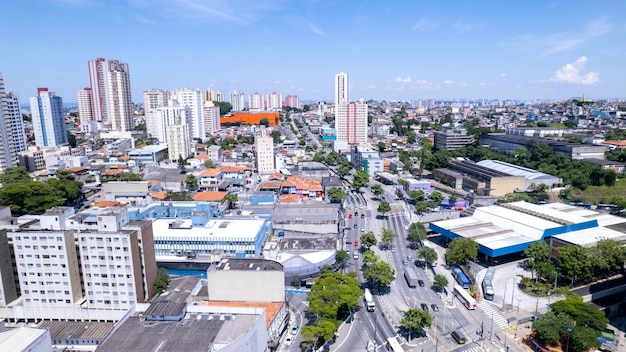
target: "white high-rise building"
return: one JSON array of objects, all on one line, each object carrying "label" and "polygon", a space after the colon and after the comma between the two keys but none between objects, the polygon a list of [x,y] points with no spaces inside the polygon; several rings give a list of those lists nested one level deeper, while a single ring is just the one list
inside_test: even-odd
[{"label": "white high-rise building", "polygon": [[349,96],[349,79],[348,74],[344,73],[345,72],[341,72],[335,76],[335,97],[334,101],[335,105],[342,103],[350,103]]},{"label": "white high-rise building", "polygon": [[4,172],[7,168],[17,166],[19,154],[27,149],[23,121],[19,103],[17,96],[13,92],[6,93],[2,73],[0,73],[0,172]]},{"label": "white high-rise building", "polygon": [[202,140],[206,140],[206,131],[203,113],[203,92],[198,88],[194,90],[186,87],[177,89],[173,94],[169,105],[174,107],[173,100],[181,107],[189,107],[191,114],[191,118],[190,125],[192,137]]},{"label": "white high-rise building", "polygon": [[259,111],[265,110],[265,102],[263,97],[260,93],[256,92],[249,96],[249,100],[248,107],[249,105],[249,110],[254,111],[254,110]]},{"label": "white high-rise building", "polygon": [[274,149],[273,138],[265,134],[265,130],[263,129],[260,135],[255,135],[255,151],[257,172],[260,174],[267,174],[275,172],[274,159]]},{"label": "white high-rise building", "polygon": [[267,107],[267,110],[282,110],[282,95],[278,93],[274,92],[271,92],[273,93],[267,95],[266,103]]},{"label": "white high-rise building", "polygon": [[212,101],[206,101],[204,104],[204,115],[206,131],[207,135],[210,135],[221,129],[220,128],[221,119],[220,114],[220,110],[219,106],[215,106]]},{"label": "white high-rise building", "polygon": [[58,96],[53,92],[49,92],[47,88],[38,88],[38,96],[29,98],[36,145],[39,147],[56,147],[68,143],[67,134],[65,127],[65,118],[62,98]]},{"label": "white high-rise building", "polygon": [[175,106],[159,107],[154,111],[146,115],[146,127],[149,137],[157,139],[159,143],[167,143],[168,139],[167,128],[171,125],[176,124],[176,121],[184,121],[189,124],[192,118],[191,108],[179,106],[175,101],[170,103]]},{"label": "white high-rise building", "polygon": [[95,121],[100,122],[105,124],[115,131],[129,131],[134,129],[133,116],[133,106],[131,93],[129,69],[128,64],[120,62],[116,60],[106,60],[102,58],[88,61],[88,63],[92,94],[92,102]]},{"label": "white high-rise building", "polygon": [[152,89],[154,90],[144,91],[143,95],[144,103],[144,114],[152,111],[159,107],[163,107],[167,106],[168,102],[169,94],[167,91],[159,89]]},{"label": "white high-rise building", "polygon": [[239,92],[235,91],[230,96],[230,100],[233,112],[242,111],[243,111],[245,107],[245,103],[244,99],[245,97],[243,92]]},{"label": "white high-rise building", "polygon": [[368,109],[362,98],[359,102],[353,103],[340,103],[335,106],[335,125],[337,136],[337,141],[343,141],[349,144],[355,144],[359,145],[367,143],[367,121]]},{"label": "white high-rise building", "polygon": [[91,88],[88,87],[81,90],[77,90],[78,108],[80,123],[80,129],[83,133],[90,134],[95,131],[99,130],[98,124],[95,120],[94,114],[92,92]]}]

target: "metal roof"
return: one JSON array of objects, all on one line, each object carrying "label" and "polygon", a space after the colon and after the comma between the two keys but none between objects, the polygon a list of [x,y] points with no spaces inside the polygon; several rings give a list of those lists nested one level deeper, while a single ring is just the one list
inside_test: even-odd
[{"label": "metal roof", "polygon": [[502,172],[503,173],[514,176],[523,176],[527,179],[532,180],[558,180],[559,178],[555,176],[539,172],[535,170],[512,164],[504,162],[497,160],[483,160],[475,163],[483,167]]}]

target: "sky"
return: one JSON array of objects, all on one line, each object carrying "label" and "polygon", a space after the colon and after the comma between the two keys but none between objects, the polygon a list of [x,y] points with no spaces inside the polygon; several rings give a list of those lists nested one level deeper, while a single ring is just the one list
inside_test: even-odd
[{"label": "sky", "polygon": [[76,102],[76,91],[89,86],[87,61],[100,57],[129,63],[133,101],[142,102],[142,92],[154,88],[169,90],[185,87],[220,90],[228,100],[232,91],[267,94],[298,95],[301,100],[333,100],[334,74],[347,72],[350,79],[350,99],[396,100],[443,99],[566,99],[582,96],[593,99],[626,99],[626,24],[623,20],[626,4],[624,0],[568,1],[553,2],[536,0],[517,1],[319,0],[25,0],[13,1],[3,0],[0,4],[0,69],[4,77],[6,90],[18,93],[22,104],[37,93],[37,87],[47,87],[68,102]]}]

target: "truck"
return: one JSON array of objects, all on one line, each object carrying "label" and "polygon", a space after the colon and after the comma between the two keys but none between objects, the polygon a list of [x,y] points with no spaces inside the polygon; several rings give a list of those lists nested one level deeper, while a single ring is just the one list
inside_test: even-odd
[{"label": "truck", "polygon": [[365,290],[364,297],[366,308],[368,312],[372,312],[375,311],[375,303],[374,303],[372,295],[369,289],[367,287]]},{"label": "truck", "polygon": [[409,287],[414,288],[416,287],[418,283],[418,279],[416,274],[414,270],[409,267],[405,269],[404,274],[405,280],[406,280]]}]

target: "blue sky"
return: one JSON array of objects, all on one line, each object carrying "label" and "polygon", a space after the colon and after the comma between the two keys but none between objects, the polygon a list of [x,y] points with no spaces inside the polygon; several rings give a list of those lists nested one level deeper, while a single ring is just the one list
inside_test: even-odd
[{"label": "blue sky", "polygon": [[626,2],[621,0],[547,2],[538,0],[516,1],[447,1],[273,0],[21,0],[1,2],[0,7],[0,67],[7,89],[19,93],[22,104],[41,87],[48,87],[69,102],[76,102],[76,90],[88,86],[87,60],[99,57],[127,62],[130,66],[133,100],[140,103],[143,91],[153,88],[172,90],[183,86],[218,89],[228,97],[232,91],[290,94],[298,95],[302,100],[333,99],[333,76],[342,70],[350,75],[350,99],[401,100],[461,98],[565,99],[583,94],[591,98],[626,98],[626,24],[623,20]]}]

